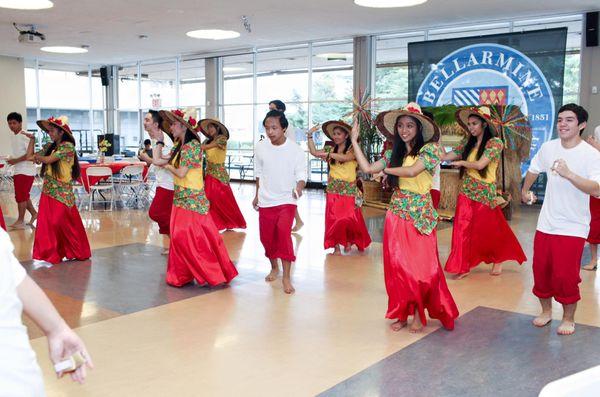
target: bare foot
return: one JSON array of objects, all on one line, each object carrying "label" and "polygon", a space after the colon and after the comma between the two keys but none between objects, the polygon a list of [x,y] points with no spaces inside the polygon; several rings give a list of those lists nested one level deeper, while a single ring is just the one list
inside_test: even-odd
[{"label": "bare foot", "polygon": [[14,230],[20,230],[25,229],[25,223],[21,222],[22,223],[15,223],[9,226],[9,229]]},{"label": "bare foot", "polygon": [[469,275],[469,272],[464,272],[466,273],[459,273],[454,275],[453,278],[455,280],[459,280],[463,279]]},{"label": "bare foot", "polygon": [[169,250],[170,249],[166,248],[162,250],[161,255],[165,255],[163,256],[169,255]]},{"label": "bare foot", "polygon": [[286,294],[293,294],[295,291],[295,289],[292,284],[290,279],[286,277],[285,277],[282,279],[283,289]]},{"label": "bare foot", "polygon": [[547,325],[552,321],[551,314],[552,313],[543,313],[534,319],[532,323],[537,327],[543,327]]},{"label": "bare foot", "polygon": [[561,323],[557,329],[557,334],[562,335],[571,335],[575,333],[575,323],[571,321],[568,321],[563,319]]},{"label": "bare foot", "polygon": [[278,278],[279,270],[280,269],[272,269],[270,273],[265,277],[265,281],[270,282],[275,280]]},{"label": "bare foot", "polygon": [[416,313],[413,320],[409,328],[409,332],[412,333],[420,333],[423,329],[423,325],[418,315]]},{"label": "bare foot", "polygon": [[597,259],[592,259],[588,264],[582,267],[585,270],[589,271],[593,271],[597,269]]},{"label": "bare foot", "polygon": [[397,321],[391,324],[390,327],[392,331],[397,332],[403,328],[406,327],[407,323],[406,321],[397,320]]},{"label": "bare foot", "polygon": [[35,220],[36,222],[38,215],[37,217],[37,213],[36,215],[32,216],[30,220],[27,224],[27,225],[32,226],[34,226]]},{"label": "bare foot", "polygon": [[333,255],[340,255],[342,254],[339,245],[336,245],[334,249]]},{"label": "bare foot", "polygon": [[493,264],[493,266],[490,274],[493,276],[496,276],[501,275],[502,271],[502,264],[498,263],[499,264]]},{"label": "bare foot", "polygon": [[298,232],[304,225],[305,224],[301,221],[297,221],[295,225],[292,230],[292,232]]}]

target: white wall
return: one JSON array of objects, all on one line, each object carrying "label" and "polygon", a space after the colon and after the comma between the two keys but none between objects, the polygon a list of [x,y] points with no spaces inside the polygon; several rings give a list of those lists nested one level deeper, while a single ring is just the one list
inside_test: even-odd
[{"label": "white wall", "polygon": [[[596,47],[585,47],[585,38],[583,38],[581,50],[581,70],[580,93],[580,103],[589,113],[588,127],[585,132],[591,134],[596,126],[600,126],[600,46]],[[597,89],[597,93],[593,94],[591,89],[595,86]]]},{"label": "white wall", "polygon": [[0,56],[0,87],[2,87],[2,91],[0,95],[0,155],[9,155],[11,151],[10,142],[10,134],[12,134],[7,125],[6,120],[8,113],[15,111],[21,113],[23,117],[24,126],[26,126],[26,109],[25,92],[24,69],[24,63],[23,59]]}]

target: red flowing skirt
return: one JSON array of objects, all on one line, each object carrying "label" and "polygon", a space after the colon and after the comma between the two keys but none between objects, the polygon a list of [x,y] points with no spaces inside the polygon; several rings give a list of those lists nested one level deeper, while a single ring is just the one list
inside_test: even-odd
[{"label": "red flowing skirt", "polygon": [[590,197],[590,211],[591,215],[590,230],[588,236],[587,241],[592,244],[600,244],[600,199],[594,197]]},{"label": "red flowing skirt", "polygon": [[158,187],[157,186],[154,198],[149,209],[149,217],[159,225],[159,233],[167,236],[170,232],[170,224],[171,210],[173,205],[174,191]]},{"label": "red flowing skirt", "polygon": [[445,266],[447,272],[460,274],[468,272],[482,262],[487,263],[501,263],[506,261],[513,260],[521,264],[527,259],[521,245],[508,224],[499,206],[493,208],[470,199],[463,194],[459,194],[457,202],[452,235],[451,251]]},{"label": "red flowing skirt", "polygon": [[166,280],[169,285],[179,287],[196,280],[198,284],[202,285],[207,283],[213,286],[230,282],[238,273],[229,256],[221,235],[219,233],[210,215],[203,215],[196,212],[173,206],[171,218],[170,243]]},{"label": "red flowing skirt", "polygon": [[343,246],[356,245],[359,250],[363,250],[370,245],[371,241],[362,213],[361,209],[356,207],[355,202],[355,198],[352,196],[327,193],[326,199],[324,249],[334,248],[338,244]]},{"label": "red flowing skirt", "polygon": [[1,208],[0,209],[0,227],[5,230],[6,230],[6,226],[3,215]]},{"label": "red flowing skirt", "polygon": [[213,220],[218,230],[233,229],[245,229],[247,225],[237,203],[231,188],[229,184],[225,184],[210,175],[205,175],[205,192],[210,204],[209,213]]},{"label": "red flowing skirt", "polygon": [[448,288],[439,259],[437,244],[437,238],[435,229],[430,235],[423,235],[416,229],[411,221],[403,219],[388,211],[386,215],[383,238],[383,257],[385,282],[388,295],[388,307],[386,318],[405,321],[409,315],[419,314],[424,326],[426,323],[425,308],[431,318],[438,319],[446,329],[450,330],[454,329],[454,320],[458,317],[459,313],[453,298]]},{"label": "red flowing skirt", "polygon": [[438,210],[441,197],[441,190],[431,189],[430,192],[434,209]]},{"label": "red flowing skirt", "polygon": [[42,193],[39,203],[38,215],[33,248],[33,259],[46,261],[56,265],[61,262],[63,258],[81,260],[85,260],[91,258],[91,251],[87,235],[81,219],[80,215],[76,206],[68,207],[66,205],[46,194]]}]

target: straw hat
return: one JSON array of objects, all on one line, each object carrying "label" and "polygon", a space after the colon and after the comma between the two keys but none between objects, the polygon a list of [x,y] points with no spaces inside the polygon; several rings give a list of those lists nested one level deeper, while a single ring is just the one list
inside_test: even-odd
[{"label": "straw hat", "polygon": [[497,131],[492,119],[490,109],[488,106],[480,106],[478,107],[472,107],[460,109],[455,113],[455,117],[458,123],[464,130],[468,132],[468,118],[473,115],[481,117],[485,121],[486,121],[493,135],[497,135]]},{"label": "straw hat", "polygon": [[176,110],[168,111],[161,110],[160,114],[163,119],[163,123],[162,127],[163,131],[170,131],[170,125],[177,121],[181,123],[195,134],[198,135],[197,129],[198,125],[196,118],[196,109],[187,109],[184,111],[177,109]]},{"label": "straw hat", "polygon": [[439,128],[435,122],[423,114],[421,108],[417,103],[411,102],[401,109],[386,111],[379,114],[376,119],[376,124],[381,133],[389,139],[393,139],[396,134],[395,133],[396,120],[401,116],[410,116],[420,121],[423,128],[423,136],[424,142],[436,142],[439,138],[440,133]]},{"label": "straw hat", "polygon": [[336,120],[331,120],[322,124],[322,130],[325,135],[331,140],[333,140],[332,138],[333,130],[336,128],[340,128],[344,130],[349,135],[350,135],[352,128],[350,125],[342,121]]},{"label": "straw hat", "polygon": [[227,127],[218,120],[216,119],[215,119],[206,118],[199,121],[198,126],[199,130],[207,137],[210,138],[209,134],[208,133],[208,128],[209,124],[214,124],[218,126],[223,134],[229,139],[230,136]]},{"label": "straw hat", "polygon": [[73,137],[72,132],[68,124],[68,117],[63,115],[57,118],[51,116],[49,119],[39,120],[37,121],[37,125],[44,131],[48,134],[50,125],[53,125],[57,127],[62,130],[70,136]]}]

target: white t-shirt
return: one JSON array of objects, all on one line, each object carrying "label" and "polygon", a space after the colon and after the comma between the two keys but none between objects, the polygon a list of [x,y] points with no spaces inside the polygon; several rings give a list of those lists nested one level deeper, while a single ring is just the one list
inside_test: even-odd
[{"label": "white t-shirt", "polygon": [[26,329],[22,322],[22,303],[17,294],[17,287],[25,278],[26,272],[13,254],[14,248],[8,235],[4,230],[0,228],[0,396],[21,397],[45,396],[41,371],[37,363],[35,355],[31,347]]},{"label": "white t-shirt", "polygon": [[578,189],[566,179],[552,172],[551,168],[556,160],[564,159],[569,169],[577,175],[600,183],[600,153],[594,147],[583,141],[573,148],[567,149],[562,146],[560,139],[554,139],[543,144],[532,160],[529,168],[530,172],[537,174],[544,172],[547,174],[547,182],[543,205],[538,219],[537,230],[548,234],[580,237],[587,238],[591,219],[589,207],[589,196]]},{"label": "white t-shirt", "polygon": [[[167,190],[174,190],[174,185],[173,174],[167,170],[163,167],[159,167],[152,165],[152,168],[155,174],[156,178],[157,186]],[[165,134],[163,141],[165,143],[162,149],[162,156],[166,157],[170,156],[173,145],[171,138]]]},{"label": "white t-shirt", "polygon": [[[25,131],[22,131],[17,134],[11,133],[12,158],[17,158],[22,156],[26,154],[30,139],[26,136],[21,133]],[[13,166],[13,175],[21,175],[36,176],[36,169],[35,165],[33,161],[21,161]]]},{"label": "white t-shirt", "polygon": [[432,190],[435,190],[440,191],[440,181],[441,165],[438,164],[435,168],[434,171],[432,183]]},{"label": "white t-shirt", "polygon": [[260,179],[259,183],[258,202],[259,207],[265,208],[288,204],[296,204],[297,199],[294,199],[292,192],[296,187],[297,182],[307,180],[307,160],[304,152],[297,144],[288,139],[282,145],[274,146],[269,139],[264,139],[256,144],[255,149],[254,172],[255,177]]}]

